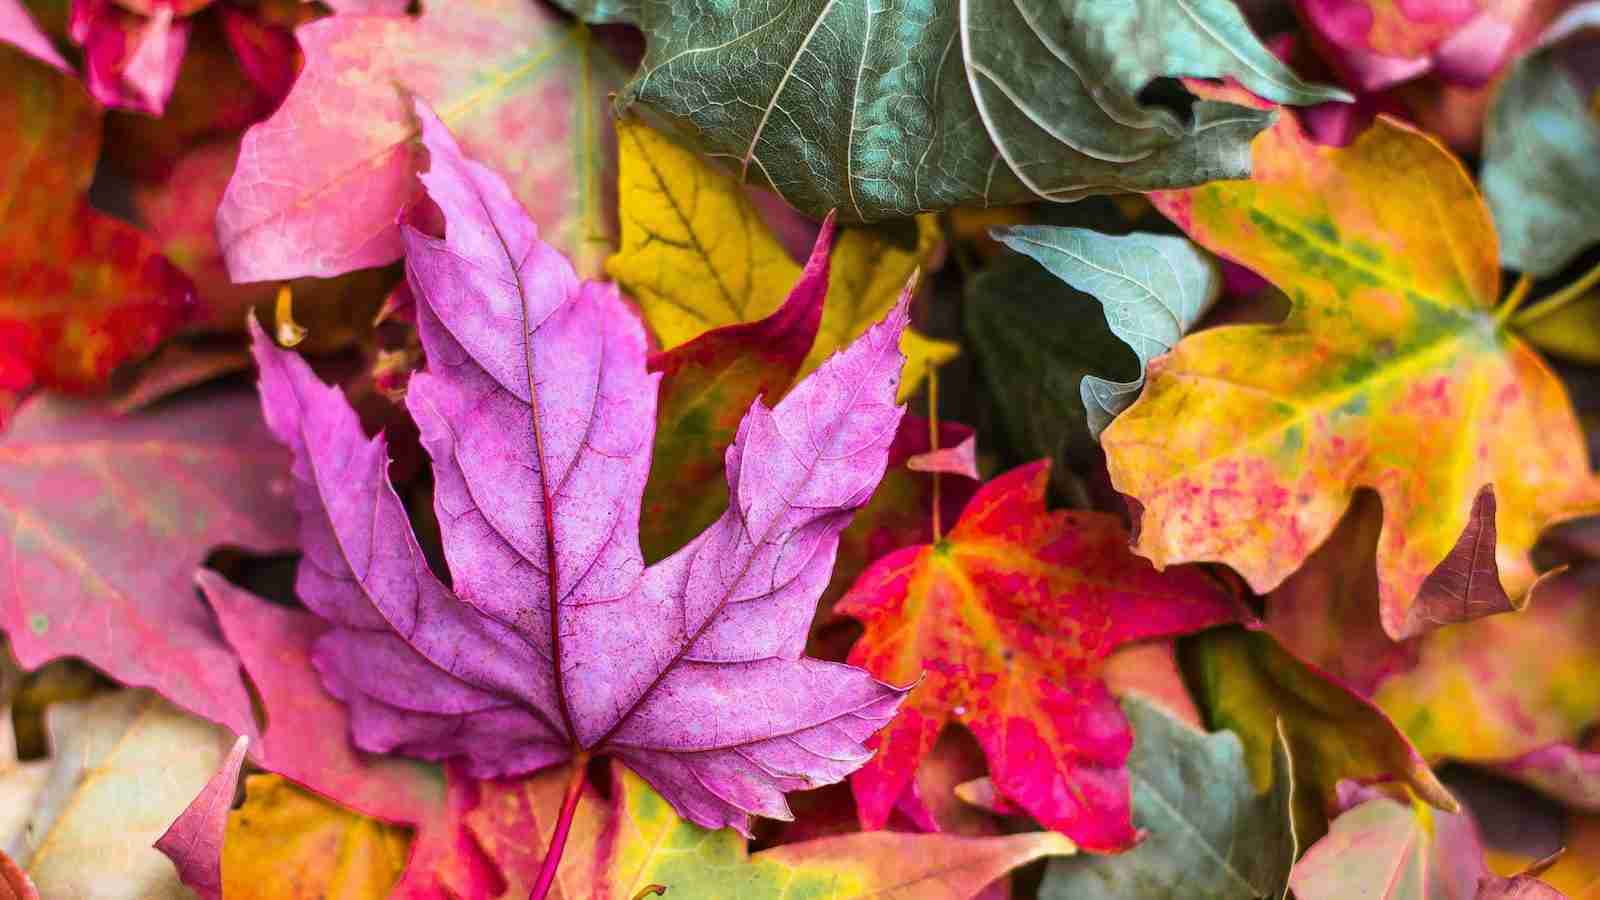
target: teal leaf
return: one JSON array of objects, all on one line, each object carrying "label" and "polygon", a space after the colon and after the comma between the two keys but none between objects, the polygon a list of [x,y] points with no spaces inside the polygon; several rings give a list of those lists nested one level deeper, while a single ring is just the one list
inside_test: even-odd
[{"label": "teal leaf", "polygon": [[1182,237],[1147,234],[1111,236],[1087,229],[1050,226],[1020,226],[995,231],[995,238],[1008,247],[1031,258],[1071,287],[1100,301],[1110,331],[1128,345],[1138,359],[1138,377],[1127,381],[1117,381],[1086,373],[1079,386],[1090,433],[1097,437],[1118,413],[1132,404],[1141,389],[1149,362],[1175,345],[1210,307],[1221,290],[1221,274],[1212,258]]},{"label": "teal leaf", "polygon": [[1600,240],[1600,126],[1572,74],[1562,64],[1560,43],[1580,29],[1600,27],[1600,3],[1588,3],[1573,9],[1546,32],[1544,46],[1516,63],[1498,90],[1485,125],[1484,158],[1481,183],[1499,232],[1501,263],[1536,278],[1556,274],[1590,243]]},{"label": "teal leaf", "polygon": [[1264,98],[1297,105],[1349,98],[1337,90],[1303,83],[1260,44],[1231,0],[835,0],[801,0],[777,4],[756,0],[557,0],[590,22],[629,22],[644,31],[648,48],[641,67],[616,100],[619,111],[632,110],[757,184],[769,185],[800,210],[818,216],[835,209],[845,220],[872,221],[958,206],[1073,200],[1096,194],[1150,191],[1248,175],[1250,139],[1271,122],[1274,113],[1212,101],[1196,101],[1187,117],[1140,101],[1138,94],[1158,78],[1231,77]]},{"label": "teal leaf", "polygon": [[1279,900],[1286,896],[1288,880],[1297,849],[1291,814],[1292,766],[1282,734],[1275,745],[1278,776],[1267,793],[1256,794],[1238,737],[1228,730],[1205,735],[1147,702],[1132,696],[1123,703],[1136,737],[1128,762],[1136,825],[1147,833],[1141,844],[1117,856],[1086,856],[1051,861],[1039,893],[1040,900]]}]

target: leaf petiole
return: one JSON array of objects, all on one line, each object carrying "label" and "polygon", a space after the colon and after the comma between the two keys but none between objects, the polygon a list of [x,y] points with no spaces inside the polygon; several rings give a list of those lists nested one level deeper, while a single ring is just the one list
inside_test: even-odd
[{"label": "leaf petiole", "polygon": [[1509,294],[1496,312],[1495,320],[1496,326],[1502,326],[1518,309],[1529,293],[1533,284],[1533,279],[1525,274],[1521,274]]},{"label": "leaf petiole", "polygon": [[1524,310],[1512,320],[1513,327],[1534,322],[1549,315],[1587,295],[1590,289],[1600,283],[1600,265],[1597,265],[1575,281],[1551,295],[1537,305]]},{"label": "leaf petiole", "polygon": [[586,751],[577,753],[572,761],[573,768],[565,792],[562,804],[549,847],[540,868],[537,879],[529,895],[529,900],[544,900],[553,884],[572,824],[585,781],[589,755]]}]

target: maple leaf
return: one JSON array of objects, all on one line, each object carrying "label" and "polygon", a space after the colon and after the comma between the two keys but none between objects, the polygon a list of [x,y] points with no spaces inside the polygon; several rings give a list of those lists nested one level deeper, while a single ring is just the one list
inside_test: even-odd
[{"label": "maple leaf", "polygon": [[880,827],[947,721],[961,722],[985,750],[997,789],[1034,818],[1092,851],[1123,849],[1134,841],[1125,761],[1133,741],[1125,720],[1098,674],[1100,664],[1115,647],[1134,640],[1184,633],[1239,619],[1242,611],[1229,595],[1197,569],[1177,569],[1160,574],[1126,550],[1127,536],[1116,516],[1090,512],[1046,511],[1043,500],[1050,465],[1044,461],[1014,469],[981,487],[949,534],[934,544],[901,548],[871,565],[836,608],[866,625],[849,659],[884,680],[903,684],[922,677],[902,711],[875,741],[879,753],[851,780],[865,827]]},{"label": "maple leaf", "polygon": [[196,394],[144,413],[118,417],[99,407],[43,396],[28,401],[0,440],[0,555],[8,561],[0,578],[0,622],[18,659],[30,668],[66,656],[81,657],[126,685],[154,688],[181,707],[243,734],[256,734],[248,693],[238,674],[237,661],[192,593],[191,573],[215,546],[225,543],[266,553],[292,547],[295,529],[286,473],[287,455],[273,442],[248,391],[232,390]]},{"label": "maple leaf", "polygon": [[101,142],[101,114],[77,81],[10,47],[0,47],[0,81],[8,86],[0,103],[0,129],[9,166],[0,195],[0,205],[7,209],[7,238],[0,250],[0,421],[4,420],[21,392],[34,384],[80,391],[103,385],[117,364],[144,354],[186,320],[193,306],[192,290],[188,282],[138,229],[89,207],[87,196]]},{"label": "maple leaf", "polygon": [[1273,590],[1330,535],[1358,487],[1372,487],[1382,498],[1384,522],[1377,553],[1382,625],[1391,637],[1409,637],[1437,625],[1520,607],[1535,575],[1527,553],[1545,525],[1580,512],[1600,498],[1565,390],[1546,366],[1490,311],[1500,287],[1495,238],[1486,205],[1460,164],[1432,138],[1382,117],[1349,148],[1316,147],[1287,115],[1254,143],[1255,178],[1153,196],[1157,206],[1199,243],[1264,275],[1295,300],[1282,325],[1229,325],[1190,335],[1153,364],[1144,394],[1102,436],[1113,484],[1143,508],[1137,551],[1159,565],[1199,560],[1223,561],[1240,572],[1258,594]]},{"label": "maple leaf", "polygon": [[[965,900],[1012,869],[1037,859],[1074,853],[1072,843],[1057,833],[1037,832],[995,837],[968,837],[939,834],[854,833],[785,844],[750,855],[741,837],[728,831],[709,832],[681,819],[643,780],[620,766],[613,766],[613,791],[609,801],[592,792],[579,808],[588,811],[574,827],[574,842],[556,879],[553,895],[572,900],[633,900],[653,884],[666,887],[666,896],[706,897],[741,896],[788,898],[819,896],[848,900],[887,897],[935,897]],[[473,836],[500,865],[508,883],[505,897],[524,897],[554,827],[552,811],[560,805],[563,779],[556,772],[518,781],[486,783],[479,806],[465,818]]]},{"label": "maple leaf", "polygon": [[615,154],[609,133],[601,128],[605,96],[620,83],[622,69],[587,29],[573,26],[540,5],[510,0],[424,3],[420,16],[337,15],[302,26],[295,33],[306,63],[284,104],[245,135],[237,168],[218,211],[217,230],[232,278],[242,282],[337,274],[392,262],[403,253],[396,217],[416,193],[414,148],[417,129],[406,97],[420,97],[439,111],[473,154],[514,175],[513,188],[557,243],[588,270],[595,269],[611,235],[608,168]]},{"label": "maple leaf", "polygon": [[447,587],[430,572],[387,476],[384,442],[366,440],[348,404],[294,355],[277,349],[255,328],[268,426],[293,450],[306,558],[296,579],[300,598],[337,627],[319,640],[315,661],[330,691],[351,705],[354,741],[363,749],[439,759],[460,757],[475,778],[533,771],[574,757],[613,754],[652,782],[688,819],[706,827],[746,827],[748,813],[785,818],[784,791],[837,781],[869,756],[860,743],[890,716],[904,694],[855,668],[801,658],[807,625],[829,573],[839,533],[879,480],[900,410],[893,402],[905,305],[795,388],[775,408],[754,405],[727,454],[731,509],[684,549],[647,570],[637,544],[637,519],[648,467],[657,380],[646,373],[643,330],[609,284],[579,283],[569,263],[538,238],[507,184],[485,167],[466,160],[442,124],[420,99],[416,108],[432,164],[422,183],[445,217],[445,240],[406,229],[407,268],[429,366],[411,379],[406,401],[434,463],[435,504],[454,587]]}]

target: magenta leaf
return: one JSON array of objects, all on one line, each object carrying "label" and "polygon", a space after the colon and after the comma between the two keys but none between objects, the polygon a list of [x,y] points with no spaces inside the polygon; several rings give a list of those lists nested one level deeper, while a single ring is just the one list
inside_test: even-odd
[{"label": "magenta leaf", "polygon": [[417,102],[430,168],[421,180],[447,225],[443,240],[405,228],[406,263],[429,367],[411,380],[406,401],[435,466],[435,502],[453,587],[431,574],[387,478],[383,439],[366,439],[345,399],[255,329],[268,425],[293,451],[305,557],[296,586],[307,605],[333,624],[313,655],[326,687],[351,706],[353,738],[362,749],[435,759],[460,758],[474,778],[520,774],[583,755],[614,754],[646,778],[687,818],[703,826],[747,828],[747,814],[788,818],[784,792],[840,781],[870,756],[862,742],[892,716],[904,693],[853,667],[803,657],[807,629],[831,570],[841,531],[879,483],[902,410],[895,405],[905,304],[794,388],[775,408],[753,404],[726,456],[731,508],[682,550],[646,569],[639,547],[638,519],[653,437],[657,378],[647,372],[644,328],[610,284],[578,281],[570,262],[544,243],[502,178],[464,156],[437,117]]},{"label": "magenta leaf", "polygon": [[240,736],[216,773],[156,842],[154,846],[170,859],[178,871],[180,880],[204,900],[222,900],[222,852],[228,814],[233,802],[249,738]]}]

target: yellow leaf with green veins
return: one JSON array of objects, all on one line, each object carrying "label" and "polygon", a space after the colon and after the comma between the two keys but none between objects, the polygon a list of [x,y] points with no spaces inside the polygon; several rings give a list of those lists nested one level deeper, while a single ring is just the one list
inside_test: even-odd
[{"label": "yellow leaf with green veins", "polygon": [[1382,498],[1383,524],[1377,548],[1381,621],[1392,638],[1519,606],[1535,575],[1528,553],[1543,528],[1600,500],[1579,427],[1561,384],[1533,351],[1504,329],[1492,309],[1501,286],[1495,235],[1486,205],[1460,163],[1433,138],[1395,121],[1382,118],[1346,149],[1314,145],[1287,114],[1253,143],[1254,178],[1156,195],[1155,203],[1195,241],[1254,270],[1283,290],[1295,305],[1281,325],[1228,325],[1191,334],[1152,365],[1145,393],[1102,436],[1114,485],[1144,507],[1137,550],[1159,566],[1201,560],[1230,564],[1261,594],[1278,586],[1331,534],[1359,487],[1373,487]]},{"label": "yellow leaf with green veins", "polygon": [[[637,300],[645,318],[665,350],[679,346],[715,328],[761,320],[779,309],[802,269],[773,234],[736,179],[638,120],[618,120],[621,247],[606,263],[606,272]],[[841,228],[835,245],[821,327],[800,374],[805,375],[887,313],[914,272],[927,267],[941,240],[936,218],[922,215],[912,225]],[[901,387],[902,399],[914,391],[929,368],[955,356],[958,347],[908,332],[901,345],[908,359]]]}]

